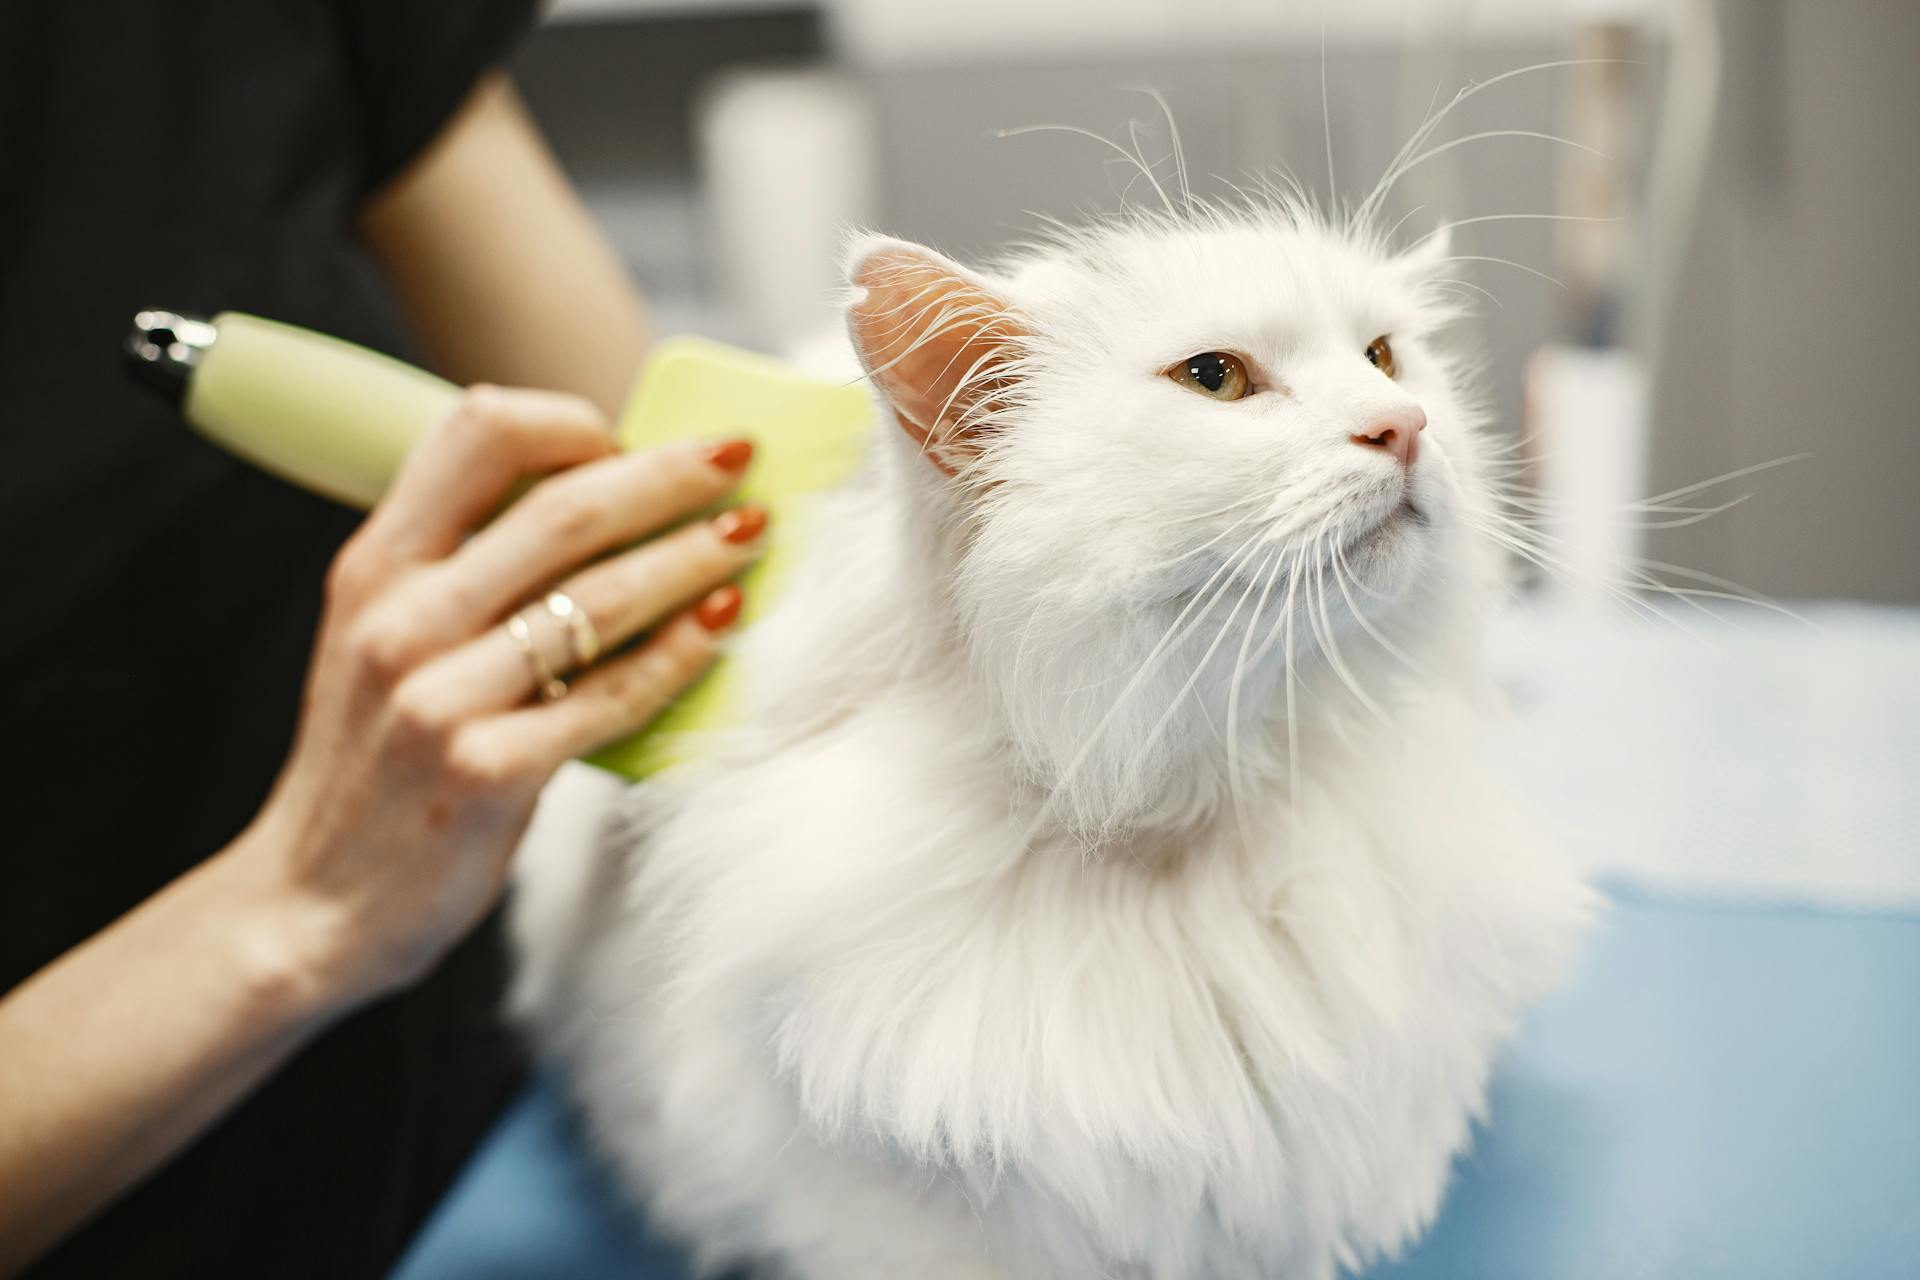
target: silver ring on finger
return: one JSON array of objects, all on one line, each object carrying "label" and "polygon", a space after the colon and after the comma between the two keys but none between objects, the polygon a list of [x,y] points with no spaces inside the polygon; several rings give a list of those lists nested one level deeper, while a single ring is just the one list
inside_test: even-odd
[{"label": "silver ring on finger", "polygon": [[536,641],[527,615],[529,611],[524,610],[511,616],[505,624],[505,631],[512,642],[520,652],[532,678],[535,690],[544,701],[553,702],[565,697],[569,690],[567,683],[560,676],[552,663]]},{"label": "silver ring on finger", "polygon": [[548,614],[564,628],[568,639],[573,668],[589,667],[601,653],[601,639],[591,619],[583,608],[564,592],[556,590],[547,595],[543,603]]}]

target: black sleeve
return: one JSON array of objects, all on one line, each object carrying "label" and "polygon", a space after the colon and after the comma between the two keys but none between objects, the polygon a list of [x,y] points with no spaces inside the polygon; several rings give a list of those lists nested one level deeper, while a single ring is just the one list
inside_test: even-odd
[{"label": "black sleeve", "polygon": [[432,141],[484,72],[501,64],[536,19],[540,0],[338,0],[364,137],[361,191],[368,194],[392,179]]}]

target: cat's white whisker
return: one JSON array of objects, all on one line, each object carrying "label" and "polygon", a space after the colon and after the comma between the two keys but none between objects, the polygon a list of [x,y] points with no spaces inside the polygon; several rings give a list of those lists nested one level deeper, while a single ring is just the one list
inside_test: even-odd
[{"label": "cat's white whisker", "polygon": [[1442,261],[1453,262],[1485,262],[1510,266],[1553,284],[1564,290],[1568,287],[1559,279],[1547,273],[1521,263],[1504,258],[1488,255],[1449,255]]},{"label": "cat's white whisker", "polygon": [[[1343,549],[1336,543],[1332,549],[1332,562],[1335,572],[1335,580],[1350,614],[1365,632],[1386,652],[1397,660],[1416,676],[1425,676],[1422,665],[1402,648],[1378,630],[1354,600],[1348,589],[1348,582],[1352,575],[1345,564]],[[1354,585],[1365,591],[1365,586],[1354,579]]]},{"label": "cat's white whisker", "polygon": [[1303,797],[1299,723],[1296,692],[1298,687],[1293,639],[1294,609],[1300,577],[1299,565],[1297,559],[1290,569],[1288,587],[1282,610],[1285,627],[1283,644],[1284,672],[1285,735],[1288,766],[1288,813],[1291,842],[1298,849],[1302,844],[1302,805]]},{"label": "cat's white whisker", "polygon": [[1096,141],[1109,148],[1139,170],[1140,175],[1146,178],[1160,198],[1169,216],[1178,216],[1178,211],[1143,156],[1132,153],[1115,141],[1093,130],[1071,125],[1049,123],[1006,128],[995,131],[994,137],[1012,138],[1040,132],[1062,132]]},{"label": "cat's white whisker", "polygon": [[[1637,567],[1620,586],[1635,586],[1694,604],[1701,599],[1721,599],[1767,609],[1807,625],[1813,625],[1796,611],[1739,583],[1682,566],[1633,555],[1628,560]],[[1687,527],[1731,509],[1752,497],[1748,493],[1711,508],[1674,508],[1658,504],[1663,499],[1681,496],[1760,470],[1807,457],[1803,454],[1774,460],[1706,480],[1643,501],[1619,506],[1615,510],[1687,511],[1686,517],[1668,521],[1644,523],[1622,522],[1622,528],[1652,530]],[[1564,547],[1565,539],[1531,519],[1521,519],[1494,510],[1481,515],[1503,527],[1508,544],[1523,543],[1544,555],[1546,543]],[[1651,577],[1645,569],[1687,577],[1721,590],[1706,590],[1676,586]],[[1552,520],[1558,504],[1535,502],[1526,504],[1537,513],[1537,519]],[[1496,495],[1498,500],[1517,507],[1525,501],[1510,495]]]},{"label": "cat's white whisker", "polygon": [[1320,48],[1320,84],[1323,112],[1323,128],[1325,141],[1328,178],[1328,195],[1327,206],[1331,217],[1338,207],[1337,184],[1335,176],[1331,130],[1331,121],[1327,85],[1325,0],[1321,0],[1320,17]]},{"label": "cat's white whisker", "polygon": [[1739,583],[1681,565],[1635,556],[1632,562],[1644,569],[1676,575],[1721,588],[1717,591],[1680,587],[1652,580],[1653,588],[1664,593],[1684,597],[1717,598],[1757,607],[1779,614],[1809,628],[1817,626],[1810,619],[1778,601]]},{"label": "cat's white whisker", "polygon": [[[1147,160],[1138,132],[1139,121],[1130,120],[1127,125],[1128,138],[1133,147],[1137,162],[1143,172],[1150,174],[1157,166],[1157,162]],[[1169,214],[1178,216],[1179,210],[1156,181],[1156,189],[1160,190]],[[1120,201],[1125,204],[1127,192],[1131,187],[1131,178],[1127,188],[1123,188]]]},{"label": "cat's white whisker", "polygon": [[[1499,523],[1503,518],[1493,513],[1491,521],[1477,525],[1480,532],[1553,577],[1573,587],[1596,587],[1616,602],[1651,618],[1664,621],[1709,647],[1714,647],[1673,614],[1656,608],[1629,589],[1633,584],[1657,590],[1660,585],[1642,575],[1633,575],[1638,581],[1606,577],[1581,568],[1545,549],[1536,531],[1508,528]],[[1694,608],[1701,608],[1696,601],[1692,601]]]},{"label": "cat's white whisker", "polygon": [[[1614,522],[1618,529],[1636,531],[1658,531],[1690,527],[1724,513],[1752,498],[1754,494],[1746,493],[1713,507],[1688,510],[1676,509],[1672,518],[1640,521],[1634,520],[1618,520]],[[1524,513],[1516,522],[1530,529],[1549,526],[1565,516],[1564,506],[1552,503],[1526,504],[1512,497],[1503,497],[1502,501]],[[1612,509],[1621,512],[1640,512],[1638,506],[1620,506]],[[1646,512],[1657,516],[1660,510]]]},{"label": "cat's white whisker", "polygon": [[1435,281],[1434,287],[1444,290],[1462,288],[1484,297],[1493,304],[1496,308],[1504,310],[1504,304],[1489,290],[1472,282],[1459,279]]},{"label": "cat's white whisker", "polygon": [[1810,460],[1815,455],[1806,452],[1782,456],[1736,469],[1659,494],[1643,499],[1642,503],[1663,503],[1674,499],[1686,497],[1723,483],[1779,467]]},{"label": "cat's white whisker", "polygon": [[[1258,549],[1258,534],[1244,541],[1234,555],[1226,558],[1202,587],[1190,599],[1142,661],[1127,685],[1116,695],[1109,709],[1096,724],[1082,747],[1068,762],[1054,783],[1047,800],[1025,839],[1028,843],[1049,817],[1053,799],[1060,794],[1100,743],[1101,737],[1137,691],[1154,673],[1163,656],[1197,626],[1221,596],[1226,582],[1231,582],[1231,574]],[[1189,622],[1188,617],[1205,599],[1206,607]],[[1215,589],[1215,583],[1222,583],[1221,589]]]},{"label": "cat's white whisker", "polygon": [[1240,756],[1239,732],[1241,725],[1240,701],[1250,648],[1258,631],[1267,600],[1285,556],[1285,547],[1276,549],[1270,559],[1253,615],[1245,629],[1229,688],[1226,714],[1228,727],[1227,760],[1227,779],[1236,819],[1243,833],[1252,833],[1253,827],[1246,814],[1239,784],[1242,771]]},{"label": "cat's white whisker", "polygon": [[1232,533],[1250,521],[1260,518],[1271,504],[1271,496],[1259,493],[1242,504],[1253,508],[1203,542],[1171,557],[1148,563],[1145,567],[1148,571],[1157,570],[1164,571],[1202,554],[1226,539]]},{"label": "cat's white whisker", "polygon": [[[1428,207],[1422,204],[1413,206],[1401,215],[1386,231],[1381,237],[1382,242],[1391,243],[1402,226],[1413,217]],[[1410,248],[1417,248],[1427,237],[1423,237],[1420,241],[1416,241]]]},{"label": "cat's white whisker", "polygon": [[1432,113],[1414,132],[1389,164],[1381,179],[1356,212],[1354,222],[1363,224],[1390,192],[1392,188],[1410,167],[1407,160],[1439,127],[1459,105],[1485,91],[1509,80],[1547,70],[1578,66],[1632,64],[1631,59],[1561,59],[1537,63],[1514,69],[1462,87],[1437,114]]},{"label": "cat's white whisker", "polygon": [[[1363,687],[1341,655],[1331,620],[1328,613],[1322,569],[1323,557],[1317,553],[1313,557],[1313,584],[1323,648],[1331,668],[1363,709],[1384,725],[1392,724],[1387,713]],[[1327,555],[1331,556],[1332,542],[1327,543]]]},{"label": "cat's white whisker", "polygon": [[[1550,515],[1562,513],[1566,507],[1564,502],[1544,494],[1530,485],[1522,485],[1510,482],[1491,482],[1488,487],[1492,495],[1500,504],[1519,510]],[[1714,507],[1685,506],[1641,500],[1607,505],[1601,509],[1614,513],[1685,516],[1709,516],[1721,513],[1752,498],[1753,494],[1749,491]]]},{"label": "cat's white whisker", "polygon": [[1537,142],[1550,142],[1605,159],[1614,159],[1599,149],[1550,132],[1541,132],[1537,129],[1484,129],[1441,142],[1410,159],[1400,173],[1410,173],[1437,155],[1443,155],[1470,142],[1485,142],[1491,138],[1531,138]]},{"label": "cat's white whisker", "polygon": [[1181,196],[1181,206],[1183,211],[1191,210],[1194,204],[1180,131],[1170,104],[1163,93],[1153,86],[1138,86],[1138,90],[1150,96],[1161,110],[1168,132],[1176,178]]},{"label": "cat's white whisker", "polygon": [[1624,215],[1601,216],[1545,213],[1500,213],[1464,218],[1441,223],[1412,242],[1405,251],[1413,252],[1432,239],[1462,227],[1486,223],[1529,220],[1586,223],[1615,223],[1625,221]]}]

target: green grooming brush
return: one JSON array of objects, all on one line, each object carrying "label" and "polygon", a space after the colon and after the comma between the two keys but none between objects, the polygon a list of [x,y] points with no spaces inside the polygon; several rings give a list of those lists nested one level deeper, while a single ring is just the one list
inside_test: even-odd
[{"label": "green grooming brush", "polygon": [[[370,507],[384,491],[413,441],[454,407],[459,388],[423,371],[344,341],[246,314],[226,311],[208,322],[157,310],[138,315],[126,348],[137,370],[178,400],[186,421],[207,438],[287,480],[351,505]],[[629,451],[682,440],[752,436],[756,460],[734,499],[761,504],[773,514],[771,540],[762,559],[743,576],[748,622],[768,608],[801,550],[810,499],[850,477],[863,456],[873,415],[865,387],[811,378],[774,359],[694,337],[677,337],[654,346],[617,424],[617,439]],[[724,661],[645,730],[590,757],[599,766],[638,780],[685,757],[684,733],[723,727],[732,719],[732,675]]]}]

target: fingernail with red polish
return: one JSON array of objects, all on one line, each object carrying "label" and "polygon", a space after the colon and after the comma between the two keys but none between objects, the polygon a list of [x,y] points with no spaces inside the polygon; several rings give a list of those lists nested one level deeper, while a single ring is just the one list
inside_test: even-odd
[{"label": "fingernail with red polish", "polygon": [[712,523],[716,532],[722,539],[731,543],[742,544],[751,542],[763,532],[767,523],[767,513],[763,508],[751,505],[730,509],[715,517]]},{"label": "fingernail with red polish", "polygon": [[713,591],[695,608],[694,615],[697,621],[709,631],[718,632],[727,628],[738,618],[745,597],[737,585],[728,585]]},{"label": "fingernail with red polish", "polygon": [[743,471],[753,457],[754,447],[750,440],[736,439],[712,446],[706,456],[710,464],[723,470],[732,471]]}]

